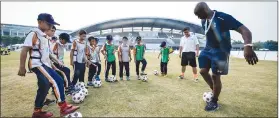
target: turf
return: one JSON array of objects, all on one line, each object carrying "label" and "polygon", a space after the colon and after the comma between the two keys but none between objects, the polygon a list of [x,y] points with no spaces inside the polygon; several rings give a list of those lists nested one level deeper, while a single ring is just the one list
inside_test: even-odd
[{"label": "turf", "polygon": [[[131,81],[121,81],[117,83],[107,83],[103,81],[104,61],[102,61],[102,68],[101,77],[103,84],[101,88],[89,88],[89,93],[84,102],[77,105],[81,106],[80,111],[84,117],[108,117],[112,116],[133,117],[146,117],[153,116],[157,117],[161,116],[170,117],[198,117],[196,116],[207,117],[277,117],[277,62],[273,61],[261,61],[255,66],[248,65],[244,59],[231,58],[229,75],[222,77],[223,88],[219,100],[221,107],[217,112],[204,112],[205,102],[201,99],[204,92],[211,90],[199,75],[199,82],[195,83],[192,79],[191,68],[187,66],[186,73],[186,79],[181,80],[176,77],[180,74],[180,58],[176,55],[172,54],[168,66],[168,77],[162,77],[153,75],[153,70],[159,70],[159,59],[157,59],[157,53],[147,53],[146,58],[148,63],[146,71],[148,75],[148,81],[147,83],[136,80],[135,73],[135,65],[132,61],[130,65],[131,73]],[[1,117],[31,117],[33,109],[35,96],[37,89],[37,80],[35,74],[27,74],[25,78],[17,76],[19,64],[19,52],[13,52],[9,56],[1,56]],[[58,105],[51,105],[43,109],[53,112],[57,118],[59,115]],[[86,68],[85,79],[87,83],[88,68]],[[68,53],[65,62],[69,67]],[[67,96],[67,101],[71,103],[71,99]]]}]

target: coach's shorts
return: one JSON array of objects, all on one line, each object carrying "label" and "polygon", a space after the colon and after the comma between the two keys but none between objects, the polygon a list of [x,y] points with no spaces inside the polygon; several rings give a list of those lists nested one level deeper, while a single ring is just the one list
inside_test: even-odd
[{"label": "coach's shorts", "polygon": [[197,67],[196,61],[196,57],[195,52],[184,52],[182,53],[181,66],[185,66],[190,65],[192,67]]},{"label": "coach's shorts", "polygon": [[218,75],[226,75],[228,74],[229,60],[229,53],[222,51],[219,49],[204,49],[200,54],[198,59],[199,63],[199,67],[202,68],[212,69],[212,73]]}]

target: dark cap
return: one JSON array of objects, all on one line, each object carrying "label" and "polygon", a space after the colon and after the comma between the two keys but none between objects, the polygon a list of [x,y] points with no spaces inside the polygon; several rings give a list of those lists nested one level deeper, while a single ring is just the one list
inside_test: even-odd
[{"label": "dark cap", "polygon": [[124,35],[123,40],[127,40],[129,39],[125,36]]},{"label": "dark cap", "polygon": [[166,46],[166,42],[164,40],[160,45],[160,47],[162,47]]},{"label": "dark cap", "polygon": [[60,24],[56,23],[53,18],[51,14],[45,13],[41,13],[40,15],[39,13],[37,20],[45,21],[52,25],[59,25],[60,27]]},{"label": "dark cap", "polygon": [[69,43],[71,42],[70,39],[70,35],[66,33],[62,33],[59,35],[59,39],[62,39]]},{"label": "dark cap", "polygon": [[141,38],[139,35],[137,38],[136,36],[136,39],[137,41],[142,39]]},{"label": "dark cap", "polygon": [[112,35],[107,35],[106,38],[108,40],[113,40],[113,39]]}]

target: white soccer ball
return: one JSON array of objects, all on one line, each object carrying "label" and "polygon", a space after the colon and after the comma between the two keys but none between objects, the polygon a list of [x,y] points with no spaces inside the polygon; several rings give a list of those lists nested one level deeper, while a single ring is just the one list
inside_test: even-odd
[{"label": "white soccer ball", "polygon": [[83,102],[83,101],[85,97],[84,93],[82,91],[78,91],[80,92],[74,93],[72,95],[72,101],[75,103],[79,103]]},{"label": "white soccer ball", "polygon": [[76,89],[84,89],[86,87],[84,82],[78,82],[75,86]]},{"label": "white soccer ball", "polygon": [[159,74],[157,70],[154,70],[153,74],[156,75],[158,75]]},{"label": "white soccer ball", "polygon": [[205,92],[203,95],[203,100],[206,102],[210,102],[212,100],[213,94],[212,92]]},{"label": "white soccer ball", "polygon": [[83,115],[79,112],[76,112],[69,114],[64,117],[66,118],[81,118],[82,116]]},{"label": "white soccer ball", "polygon": [[85,98],[88,94],[88,90],[85,88],[83,89],[81,89],[81,91],[85,96]]},{"label": "white soccer ball", "polygon": [[112,75],[110,77],[109,75],[108,81],[113,82],[117,81],[116,80],[116,77]]},{"label": "white soccer ball", "polygon": [[101,81],[94,81],[93,84],[93,86],[97,88],[101,87],[102,83]]},{"label": "white soccer ball", "polygon": [[147,82],[147,78],[148,80],[147,76],[142,76],[142,78],[141,78],[143,82]]}]

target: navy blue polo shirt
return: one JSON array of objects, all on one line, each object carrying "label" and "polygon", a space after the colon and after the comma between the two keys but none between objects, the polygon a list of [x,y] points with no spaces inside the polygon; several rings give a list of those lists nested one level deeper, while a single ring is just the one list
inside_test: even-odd
[{"label": "navy blue polo shirt", "polygon": [[[231,44],[230,31],[228,30],[237,30],[240,26],[244,25],[230,15],[225,13],[214,10],[215,12],[215,16],[212,21],[211,26],[206,35],[206,47],[204,48],[215,48],[220,49],[225,52],[229,53],[231,49]],[[202,26],[204,30],[205,28],[205,20],[202,20]],[[209,20],[207,24],[208,26],[209,24]]]}]

